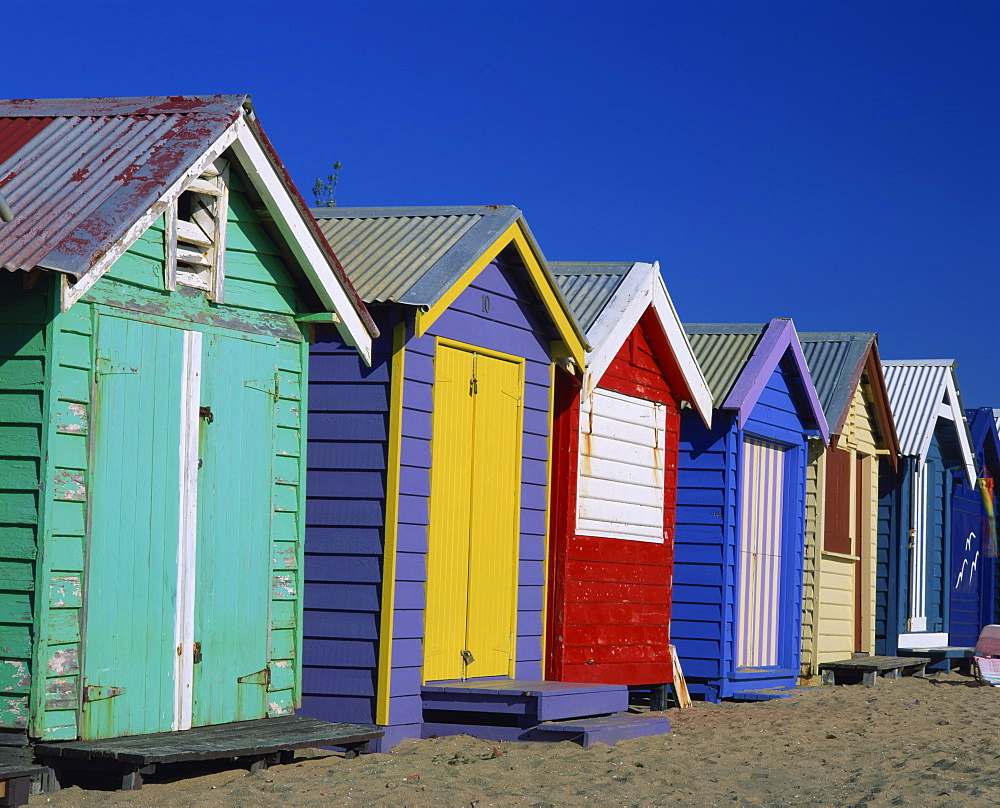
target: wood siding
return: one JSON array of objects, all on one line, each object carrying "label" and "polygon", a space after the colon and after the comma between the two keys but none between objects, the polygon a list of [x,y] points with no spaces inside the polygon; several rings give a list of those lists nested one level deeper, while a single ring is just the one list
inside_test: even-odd
[{"label": "wood siding", "polygon": [[[291,713],[300,701],[300,594],[302,467],[303,340],[293,316],[303,310],[295,291],[300,283],[284,265],[281,250],[267,234],[234,172],[231,179],[227,248],[226,305],[209,304],[201,292],[183,287],[172,293],[164,290],[165,236],[163,219],[157,221],[69,311],[56,317],[53,334],[53,362],[47,376],[52,394],[47,499],[43,513],[43,565],[37,576],[38,612],[35,619],[37,666],[47,674],[35,680],[32,691],[31,734],[52,740],[76,738],[80,733],[81,661],[87,639],[82,633],[81,609],[89,594],[85,582],[86,569],[102,563],[96,555],[86,558],[88,512],[93,485],[114,486],[93,463],[88,450],[88,433],[95,421],[92,396],[100,338],[95,329],[98,312],[160,327],[262,341],[276,347],[260,396],[273,395],[274,434],[257,436],[268,454],[265,467],[271,466],[269,522],[265,535],[244,535],[242,541],[259,543],[267,554],[267,623],[259,628],[269,636],[266,712],[273,715]],[[155,439],[156,423],[147,424],[149,440]]]},{"label": "wood siding", "polygon": [[672,681],[673,673],[669,655],[678,435],[680,427],[679,403],[652,348],[652,325],[641,320],[602,377],[599,388],[638,398],[664,408],[664,429],[661,445],[662,469],[660,541],[634,541],[592,535],[576,524],[576,497],[581,448],[579,387],[574,379],[558,373],[554,446],[551,554],[547,677],[554,680],[648,685]]},{"label": "wood siding", "polygon": [[[33,624],[37,617],[36,573],[39,543],[39,484],[42,480],[43,445],[47,437],[49,397],[46,377],[51,366],[50,331],[46,326],[51,316],[53,283],[47,276],[31,289],[23,289],[21,273],[2,273],[0,280],[0,672],[0,729],[24,730],[29,720],[29,692],[37,669],[33,661]],[[77,429],[83,429],[78,420],[72,419]]]},{"label": "wood siding", "polygon": [[[814,522],[807,512],[805,592],[809,594],[803,601],[803,641],[802,676],[817,675],[819,663],[847,658],[856,651],[871,653],[875,650],[877,540],[879,514],[878,440],[867,379],[863,378],[852,398],[851,407],[836,448],[812,459],[809,475],[810,487],[822,500],[823,520]],[[821,490],[815,483],[823,474]],[[836,471],[831,470],[831,462],[836,462]]]},{"label": "wood siding", "polygon": [[[798,391],[799,377],[786,360],[772,373],[743,430],[738,429],[733,415],[717,410],[713,416],[713,428],[707,431],[693,413],[683,412],[678,475],[678,502],[673,603],[672,635],[692,691],[714,700],[748,688],[782,686],[794,683],[800,659],[805,496],[806,404]],[[736,668],[736,637],[737,613],[743,593],[739,592],[738,541],[741,519],[739,473],[744,435],[785,445],[787,458],[784,496],[785,534],[780,575],[780,596],[782,600],[777,631],[777,667],[741,675]]]},{"label": "wood siding", "polygon": [[[436,345],[438,337],[524,358],[524,381],[516,603],[515,676],[536,679],[541,677],[551,360],[549,353],[549,331],[523,268],[513,255],[488,265],[419,339],[413,335],[412,320],[405,323],[401,429],[398,439],[398,524],[394,527],[396,544],[391,621],[380,610],[388,600],[380,576],[390,567],[383,555],[387,450],[395,438],[388,434],[389,404],[398,391],[391,390],[391,333],[406,311],[389,305],[377,320],[384,336],[377,346],[378,356],[372,368],[366,368],[335,337],[323,338],[313,349],[311,390],[329,388],[331,400],[312,402],[310,440],[309,534],[310,567],[307,596],[308,692],[304,712],[322,719],[371,721],[383,713],[387,718],[386,748],[404,738],[420,736],[422,675]],[[391,669],[378,674],[377,665],[385,643],[391,643]],[[384,676],[386,705],[378,704],[377,681]],[[331,402],[339,388],[347,395],[343,404]],[[381,627],[392,624],[392,637],[380,636]]]}]

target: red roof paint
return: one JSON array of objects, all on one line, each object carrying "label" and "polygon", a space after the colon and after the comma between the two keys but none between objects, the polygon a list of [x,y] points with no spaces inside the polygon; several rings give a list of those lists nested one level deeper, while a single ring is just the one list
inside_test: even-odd
[{"label": "red roof paint", "polygon": [[13,155],[23,146],[27,143],[40,131],[51,122],[52,118],[42,118],[34,117],[30,118],[0,119],[0,162],[4,161]]}]

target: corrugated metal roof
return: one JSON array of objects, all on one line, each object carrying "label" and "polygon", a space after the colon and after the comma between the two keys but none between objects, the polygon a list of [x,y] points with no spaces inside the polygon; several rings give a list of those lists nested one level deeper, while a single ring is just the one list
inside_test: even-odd
[{"label": "corrugated metal roof", "polygon": [[556,280],[559,289],[584,333],[588,333],[633,266],[634,262],[549,262],[548,266]]},{"label": "corrugated metal roof", "polygon": [[938,406],[943,402],[948,376],[953,373],[954,360],[887,361],[882,362],[889,397],[900,445],[900,450],[903,455],[917,456],[921,453],[925,437],[936,421]]},{"label": "corrugated metal roof", "polygon": [[331,208],[313,208],[312,212],[362,299],[367,302],[395,302],[430,308],[522,214],[515,206],[468,206],[463,207]]},{"label": "corrugated metal roof", "polygon": [[684,324],[684,328],[717,406],[726,400],[736,381],[760,340],[768,324]]},{"label": "corrugated metal roof", "polygon": [[248,97],[240,95],[160,98],[78,99],[0,101],[0,190],[14,214],[13,221],[0,225],[0,266],[12,271],[43,267],[81,277],[127,230],[240,115]]},{"label": "corrugated metal roof", "polygon": [[833,426],[841,422],[844,413],[851,405],[855,389],[863,371],[863,365],[871,345],[876,338],[875,332],[800,332],[799,338],[812,378],[829,424]]}]

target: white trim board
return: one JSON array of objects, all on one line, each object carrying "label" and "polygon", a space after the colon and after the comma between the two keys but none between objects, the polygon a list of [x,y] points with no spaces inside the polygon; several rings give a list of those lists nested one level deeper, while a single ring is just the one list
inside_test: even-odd
[{"label": "white trim board", "polygon": [[582,395],[587,396],[595,390],[604,374],[646,310],[652,307],[691,394],[691,404],[707,426],[711,426],[712,408],[712,396],[666,288],[660,272],[659,263],[635,262],[586,335],[593,348],[587,353]]}]

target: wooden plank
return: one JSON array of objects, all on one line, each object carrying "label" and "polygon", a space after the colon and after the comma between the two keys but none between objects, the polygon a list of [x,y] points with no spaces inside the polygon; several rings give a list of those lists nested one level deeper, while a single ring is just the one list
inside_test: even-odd
[{"label": "wooden plank", "polygon": [[690,697],[675,645],[670,644],[669,648],[673,667],[673,684],[679,708],[689,708],[693,705]]}]

